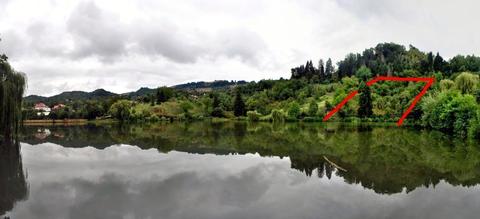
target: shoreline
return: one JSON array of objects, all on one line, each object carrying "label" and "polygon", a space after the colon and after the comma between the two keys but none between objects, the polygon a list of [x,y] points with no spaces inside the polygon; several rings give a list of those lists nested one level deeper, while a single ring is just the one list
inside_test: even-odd
[{"label": "shoreline", "polygon": [[53,120],[49,119],[51,120],[23,120],[23,125],[33,126],[38,125],[80,125],[87,124],[89,120],[85,119],[71,119],[57,120]]}]

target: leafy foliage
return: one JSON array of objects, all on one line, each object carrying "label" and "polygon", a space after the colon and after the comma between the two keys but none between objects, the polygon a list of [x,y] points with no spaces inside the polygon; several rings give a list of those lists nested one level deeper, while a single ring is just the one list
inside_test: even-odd
[{"label": "leafy foliage", "polygon": [[476,116],[478,107],[473,96],[469,95],[462,95],[457,91],[448,91],[440,93],[436,98],[431,97],[426,99],[423,105],[423,111],[424,113],[422,118],[425,125],[432,128],[455,133],[464,136],[467,134],[468,127],[470,123]]},{"label": "leafy foliage", "polygon": [[24,74],[20,73],[14,71],[9,64],[5,55],[1,55],[0,58],[0,135],[3,136],[4,140],[12,140],[17,133],[19,128],[22,117],[22,106],[23,96],[26,86],[26,77]]},{"label": "leafy foliage", "polygon": [[456,88],[462,92],[462,94],[471,94],[476,90],[478,82],[479,82],[479,77],[478,75],[474,75],[470,73],[465,72],[463,73],[462,73],[456,77],[455,82]]}]

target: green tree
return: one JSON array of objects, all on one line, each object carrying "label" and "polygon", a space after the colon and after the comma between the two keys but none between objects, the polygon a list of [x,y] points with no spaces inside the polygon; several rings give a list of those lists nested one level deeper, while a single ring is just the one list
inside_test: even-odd
[{"label": "green tree", "polygon": [[157,104],[160,104],[169,100],[169,99],[173,97],[174,93],[172,88],[164,87],[160,87],[159,89],[158,87],[156,94]]},{"label": "green tree", "polygon": [[238,117],[241,116],[245,116],[246,114],[245,104],[243,100],[240,92],[238,91],[237,90],[234,102],[234,115]]},{"label": "green tree", "polygon": [[272,111],[272,118],[273,122],[282,122],[284,121],[286,116],[284,112],[281,110],[275,109],[273,110]]},{"label": "green tree", "polygon": [[433,66],[434,60],[433,53],[431,52],[430,51],[427,55],[427,57],[426,68],[428,72],[432,72],[434,70]]},{"label": "green tree", "polygon": [[310,116],[315,117],[317,115],[318,109],[318,105],[316,101],[314,100],[313,100],[309,103],[308,114]]},{"label": "green tree", "polygon": [[373,110],[373,107],[371,93],[370,87],[369,87],[364,83],[366,82],[361,82],[359,90],[360,96],[359,106],[358,111],[358,116],[362,118],[371,117],[373,113],[372,108]]},{"label": "green tree", "polygon": [[455,87],[455,82],[452,82],[454,81],[447,79],[445,79],[440,81],[440,87],[441,91],[446,91],[451,89]]},{"label": "green tree", "polygon": [[211,116],[216,117],[224,117],[224,111],[222,107],[221,106],[220,100],[218,94],[214,93],[216,94],[211,94],[213,95],[212,108]]},{"label": "green tree", "polygon": [[455,78],[455,85],[457,89],[461,91],[462,94],[471,94],[476,90],[479,79],[479,77],[480,76],[465,72],[463,73],[462,73]]},{"label": "green tree", "polygon": [[86,119],[87,119],[91,120],[104,115],[104,113],[105,113],[103,108],[99,102],[100,101],[89,100],[91,101],[86,101],[85,106],[86,114]]},{"label": "green tree", "polygon": [[334,72],[334,68],[331,58],[329,58],[326,63],[325,70],[325,74],[327,78],[331,78]]},{"label": "green tree", "polygon": [[180,106],[184,114],[187,119],[191,119],[192,117],[191,112],[190,114],[190,110],[194,109],[193,108],[193,106],[191,102],[187,100],[188,101],[182,101],[182,104],[181,102]]},{"label": "green tree", "polygon": [[301,109],[299,104],[295,101],[294,101],[290,103],[288,111],[288,115],[290,118],[295,119],[299,118],[299,117],[301,113]]},{"label": "green tree", "polygon": [[318,70],[319,76],[319,80],[322,82],[326,79],[325,70],[324,62],[323,59],[320,59],[319,62]]},{"label": "green tree", "polygon": [[110,109],[109,112],[112,116],[120,121],[126,121],[130,120],[131,116],[131,114],[130,110],[132,106],[132,104],[130,101],[126,100],[120,100],[113,104]]},{"label": "green tree", "polygon": [[438,52],[437,53],[433,61],[433,70],[439,72],[443,72],[445,68],[445,62],[443,58],[442,58]]},{"label": "green tree", "polygon": [[370,79],[372,75],[371,71],[368,67],[364,66],[361,66],[356,72],[356,74],[355,72],[356,77],[365,82],[369,79]]},{"label": "green tree", "polygon": [[22,107],[23,95],[25,90],[26,84],[26,76],[13,70],[7,60],[9,58],[5,55],[3,53],[0,57],[0,135],[3,135],[4,140],[8,141],[13,140],[14,137],[18,132],[22,118]]},{"label": "green tree", "polygon": [[469,123],[475,119],[478,106],[473,96],[469,95],[463,95],[456,91],[448,91],[446,92],[442,92],[436,97],[429,96],[424,100],[422,105],[423,113],[422,119],[425,126],[443,131],[452,132],[464,136],[466,135],[468,129]]}]

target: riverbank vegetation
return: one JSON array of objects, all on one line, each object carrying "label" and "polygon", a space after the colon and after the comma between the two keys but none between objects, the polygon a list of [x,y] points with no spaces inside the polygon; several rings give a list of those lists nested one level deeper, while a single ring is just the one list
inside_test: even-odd
[{"label": "riverbank vegetation", "polygon": [[[264,80],[211,90],[186,89],[162,87],[144,95],[133,98],[121,95],[104,99],[75,101],[70,99],[65,107],[51,113],[48,117],[57,119],[72,118],[114,118],[126,122],[138,122],[168,120],[199,120],[209,118],[220,118],[257,121],[321,121],[324,115],[343,99],[353,90],[360,90],[359,94],[345,105],[331,120],[357,122],[365,121],[376,122],[396,122],[424,86],[423,82],[381,82],[366,87],[365,82],[376,76],[423,77],[435,77],[435,83],[407,118],[404,124],[436,129],[461,136],[480,137],[480,113],[479,109],[480,93],[479,85],[480,57],[458,55],[446,61],[439,53],[423,52],[411,45],[408,49],[395,43],[383,43],[359,53],[349,54],[335,65],[331,59],[319,60],[318,64],[308,61],[303,65],[291,69],[291,79]],[[38,117],[27,106],[24,114],[27,118]]]}]

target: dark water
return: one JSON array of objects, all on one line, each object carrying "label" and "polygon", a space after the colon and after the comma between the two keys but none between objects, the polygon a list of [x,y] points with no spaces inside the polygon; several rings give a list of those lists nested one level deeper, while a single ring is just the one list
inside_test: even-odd
[{"label": "dark water", "polygon": [[475,142],[467,142],[436,132],[394,127],[350,126],[342,124],[287,124],[205,123],[180,123],[137,126],[115,126],[25,127],[20,140],[20,151],[2,149],[0,163],[0,214],[15,218],[235,218],[447,218],[477,218],[480,213],[480,149]]}]

